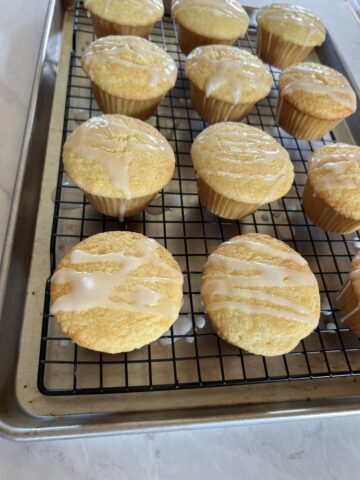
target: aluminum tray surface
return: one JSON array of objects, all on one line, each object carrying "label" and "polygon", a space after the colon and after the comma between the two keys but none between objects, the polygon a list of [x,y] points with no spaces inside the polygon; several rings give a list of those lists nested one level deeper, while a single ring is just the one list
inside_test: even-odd
[{"label": "aluminum tray surface", "polygon": [[[278,128],[275,119],[279,70],[271,69],[275,84],[269,96],[256,104],[244,121],[268,132],[288,150],[295,167],[296,177],[290,192],[280,200],[264,206],[241,221],[221,220],[200,206],[197,194],[196,181],[189,154],[192,141],[206,126],[191,107],[188,82],[184,73],[184,57],[179,50],[175,25],[168,16],[156,25],[151,35],[151,40],[166,49],[178,65],[179,73],[175,87],[162,101],[155,115],[149,121],[172,143],[177,159],[177,166],[172,180],[144,212],[123,222],[98,214],[88,203],[82,192],[69,181],[60,161],[61,146],[72,131],[84,121],[100,113],[92,95],[90,83],[81,69],[80,58],[87,45],[95,38],[90,20],[80,1],[74,12],[65,14],[61,57],[50,126],[27,296],[14,397],[26,415],[26,421],[18,416],[8,431],[9,435],[47,436],[90,434],[192,424],[205,424],[243,420],[253,421],[298,415],[345,413],[356,409],[359,391],[360,341],[341,321],[336,297],[348,272],[351,258],[360,247],[358,232],[343,236],[324,232],[312,224],[303,213],[300,202],[306,178],[306,163],[314,149],[335,140],[352,141],[350,131],[345,123],[320,141],[310,142],[297,140]],[[158,341],[134,352],[118,355],[101,354],[78,347],[63,335],[49,312],[49,278],[57,263],[71,247],[89,235],[108,230],[127,230],[140,232],[159,241],[171,251],[181,266],[184,274],[184,302],[180,316],[173,328]],[[286,242],[306,258],[317,277],[321,292],[321,317],[319,327],[287,355],[270,358],[252,355],[228,344],[214,334],[204,313],[199,291],[201,271],[207,257],[219,244],[235,235],[249,232],[267,233]],[[256,29],[252,26],[244,39],[238,41],[238,46],[255,53]]]}]

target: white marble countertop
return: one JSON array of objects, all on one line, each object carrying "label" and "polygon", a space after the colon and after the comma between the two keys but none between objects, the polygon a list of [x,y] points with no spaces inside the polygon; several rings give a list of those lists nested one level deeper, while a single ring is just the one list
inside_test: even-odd
[{"label": "white marble countertop", "polygon": [[[343,480],[352,476],[360,467],[358,448],[360,441],[360,416],[340,418],[225,428],[76,440],[29,443],[14,443],[0,438],[0,480],[41,479],[51,476],[52,480],[83,479],[90,480],[155,479],[170,478],[174,480],[192,477],[198,480],[245,478],[258,480],[287,479],[336,479]],[[0,168],[0,247],[1,251],[16,173],[37,56],[48,0],[0,0],[0,125]],[[343,0],[298,0],[294,3],[306,5],[322,17],[342,54],[344,62],[351,65],[355,81],[360,85],[360,25]],[[243,0],[246,4],[256,6],[264,4],[266,0]]]}]

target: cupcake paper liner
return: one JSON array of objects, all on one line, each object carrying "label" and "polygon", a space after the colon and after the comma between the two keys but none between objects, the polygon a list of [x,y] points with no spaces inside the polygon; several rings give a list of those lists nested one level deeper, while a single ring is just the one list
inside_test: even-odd
[{"label": "cupcake paper liner", "polygon": [[257,55],[264,61],[278,68],[283,68],[302,61],[307,57],[314,47],[300,46],[284,40],[280,37],[270,32],[258,25],[257,42]]},{"label": "cupcake paper liner", "polygon": [[253,107],[256,103],[245,103],[231,104],[212,97],[207,97],[203,91],[191,83],[190,94],[191,96],[192,106],[203,120],[211,124],[224,121],[239,121],[246,116],[246,115]]},{"label": "cupcake paper liner", "polygon": [[314,223],[324,230],[341,234],[353,232],[360,228],[360,221],[345,216],[337,212],[315,193],[308,179],[304,188],[302,203],[305,213],[310,219]]},{"label": "cupcake paper liner", "polygon": [[84,192],[87,199],[94,209],[103,214],[121,219],[125,217],[136,215],[145,209],[151,202],[157,193],[141,197],[129,199],[129,200],[117,198],[113,198],[94,195]]},{"label": "cupcake paper liner", "polygon": [[153,27],[154,23],[148,24],[149,25],[136,26],[120,25],[116,23],[105,20],[98,16],[92,13],[91,18],[95,33],[98,38],[110,35],[132,35],[141,37],[148,38]]},{"label": "cupcake paper liner", "polygon": [[[348,281],[344,284],[341,292],[339,298],[340,307],[342,315],[345,319],[345,323],[351,328],[356,335],[360,336],[360,311],[355,309],[359,306],[359,300],[357,297],[351,281],[349,278]],[[345,316],[350,315],[347,317]],[[353,312],[353,314],[350,313]]]},{"label": "cupcake paper liner", "polygon": [[317,118],[304,113],[296,108],[284,98],[283,99],[280,90],[277,105],[276,117],[278,125],[289,134],[294,136],[297,138],[305,140],[316,140],[320,139],[325,135],[339,123],[339,120],[329,120]]},{"label": "cupcake paper liner", "polygon": [[180,24],[178,24],[179,29],[178,36],[179,45],[183,53],[187,55],[194,49],[199,46],[209,45],[214,44],[219,44],[232,45],[236,42],[236,38],[230,40],[226,40],[208,37],[195,33],[189,30]]},{"label": "cupcake paper liner", "polygon": [[109,94],[100,88],[94,83],[92,81],[92,89],[99,108],[103,113],[122,114],[144,120],[148,119],[155,111],[162,98],[163,97],[158,97],[146,100],[131,100],[118,97]]},{"label": "cupcake paper liner", "polygon": [[263,204],[250,204],[229,199],[218,193],[210,187],[199,177],[197,179],[198,192],[202,205],[206,207],[213,214],[226,219],[241,219],[254,212]]}]

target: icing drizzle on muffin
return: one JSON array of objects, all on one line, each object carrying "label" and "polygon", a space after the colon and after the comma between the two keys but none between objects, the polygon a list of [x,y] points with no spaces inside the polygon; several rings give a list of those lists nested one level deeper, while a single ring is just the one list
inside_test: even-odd
[{"label": "icing drizzle on muffin", "polygon": [[[71,252],[70,257],[71,265],[77,266],[81,265],[110,263],[116,265],[116,269],[110,272],[98,270],[79,270],[67,267],[58,269],[52,277],[51,282],[55,284],[70,284],[70,290],[55,300],[51,307],[52,315],[59,312],[84,311],[93,308],[103,308],[120,309],[131,312],[152,312],[152,307],[157,307],[164,316],[171,316],[175,307],[171,299],[161,298],[160,293],[150,288],[148,284],[171,282],[181,285],[183,281],[181,272],[155,257],[154,253],[158,246],[157,241],[144,237],[136,240],[135,245],[136,255],[125,255],[121,250],[100,254],[76,249]],[[147,277],[135,272],[146,265],[154,263],[165,272],[163,277],[157,276]],[[133,289],[124,291],[123,287],[135,279],[136,283]],[[162,307],[158,308],[161,299]]]}]

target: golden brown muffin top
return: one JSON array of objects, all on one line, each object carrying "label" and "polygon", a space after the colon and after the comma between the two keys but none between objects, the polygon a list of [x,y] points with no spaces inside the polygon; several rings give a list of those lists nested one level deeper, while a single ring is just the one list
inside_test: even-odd
[{"label": "golden brown muffin top", "polygon": [[177,75],[177,68],[173,59],[161,48],[147,40],[136,36],[122,36],[112,35],[95,40],[86,49],[82,58],[82,66],[86,74],[98,87],[112,95],[131,100],[142,100],[156,98],[163,95],[174,86]]},{"label": "golden brown muffin top", "polygon": [[275,3],[265,6],[260,9],[257,14],[257,20],[258,24],[269,32],[280,37],[284,40],[301,46],[308,47],[321,45],[324,41],[326,36],[326,30],[323,22],[310,11],[302,7],[285,3]]},{"label": "golden brown muffin top", "polygon": [[191,149],[191,156],[196,174],[218,193],[230,199],[247,203],[261,204],[273,201],[287,193],[290,188],[294,178],[294,170],[287,151],[268,134],[261,130],[242,123],[232,122],[222,122],[206,128],[195,140]]},{"label": "golden brown muffin top", "polygon": [[[221,337],[252,352],[267,355],[275,355],[289,351],[318,324],[320,312],[320,298],[318,285],[315,277],[305,259],[285,243],[269,236],[256,233],[251,233],[234,237],[223,243],[210,255],[202,273],[201,292],[206,310]],[[278,332],[277,338],[267,338],[265,333],[268,328]]]},{"label": "golden brown muffin top", "polygon": [[249,17],[238,0],[173,0],[172,7],[172,17],[179,23],[192,32],[212,38],[226,40],[231,40],[245,35],[249,25]]},{"label": "golden brown muffin top", "polygon": [[81,346],[95,350],[112,353],[131,351],[156,339],[164,333],[177,318],[181,305],[183,277],[179,266],[170,253],[156,241],[138,233],[128,232],[105,232],[90,237],[75,246],[60,262],[51,280],[51,309],[65,334]]},{"label": "golden brown muffin top", "polygon": [[107,197],[128,199],[145,196],[157,192],[165,186],[172,177],[175,166],[175,157],[172,148],[163,135],[152,126],[140,120],[122,115],[109,114],[98,117],[94,117],[82,124],[68,137],[63,150],[63,159],[65,168],[68,175],[75,184],[88,193]]},{"label": "golden brown muffin top", "polygon": [[336,144],[327,145],[316,150],[308,163],[308,177],[315,194],[321,198],[338,212],[353,219],[360,220],[360,147],[341,143],[334,143]]},{"label": "golden brown muffin top", "polygon": [[196,48],[188,55],[185,65],[185,71],[188,78],[200,89],[205,92],[206,96],[210,96],[223,101],[234,104],[243,102],[246,103],[255,102],[264,97],[269,93],[273,82],[272,76],[263,63],[259,58],[244,50],[232,46],[216,45],[210,45]]},{"label": "golden brown muffin top", "polygon": [[329,67],[315,63],[303,62],[288,67],[281,72],[279,83],[279,89],[282,97],[302,112],[314,117],[329,120],[343,119],[356,111],[356,97],[355,93],[347,79],[339,72]]},{"label": "golden brown muffin top", "polygon": [[163,0],[85,0],[84,4],[85,8],[99,17],[105,20],[122,25],[133,26],[137,26],[146,25],[150,23],[154,23],[162,18],[164,11]]}]

